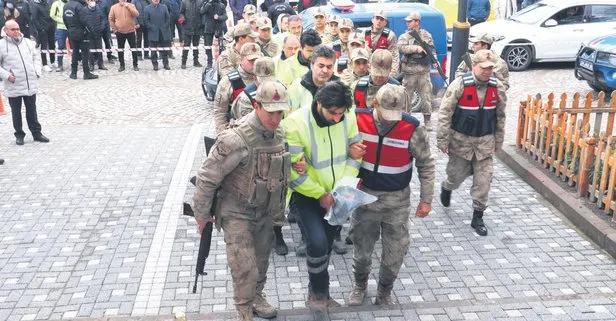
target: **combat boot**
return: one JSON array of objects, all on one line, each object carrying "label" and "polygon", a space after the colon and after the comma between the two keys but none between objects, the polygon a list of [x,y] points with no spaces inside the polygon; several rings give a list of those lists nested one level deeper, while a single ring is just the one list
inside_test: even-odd
[{"label": "combat boot", "polygon": [[278,311],[267,301],[263,292],[259,292],[254,298],[252,306],[254,314],[262,318],[270,319],[276,317]]},{"label": "combat boot", "polygon": [[351,306],[361,306],[363,303],[365,297],[367,286],[367,280],[365,281],[355,281],[355,284],[353,289],[348,299],[348,305]]},{"label": "combat boot", "polygon": [[253,316],[252,307],[250,306],[236,306],[237,314],[237,318],[236,316],[237,321],[254,321]]},{"label": "combat boot", "polygon": [[472,222],[471,220],[471,227],[475,229],[476,233],[481,236],[486,236],[488,233],[487,228],[484,223],[483,218],[483,211],[474,210]]},{"label": "combat boot", "polygon": [[452,191],[448,190],[444,189],[446,188],[441,187],[441,191],[440,196],[441,204],[445,207],[449,207],[450,205],[450,203]]},{"label": "combat boot", "polygon": [[281,232],[282,227],[278,226],[275,226],[274,229],[276,242],[275,245],[275,254],[283,256],[288,254],[288,248],[283,238],[282,231]]},{"label": "combat boot", "polygon": [[384,286],[379,282],[377,290],[377,295],[374,302],[374,305],[389,305],[393,304],[393,302],[391,298],[391,293],[393,286],[393,284],[388,286]]}]

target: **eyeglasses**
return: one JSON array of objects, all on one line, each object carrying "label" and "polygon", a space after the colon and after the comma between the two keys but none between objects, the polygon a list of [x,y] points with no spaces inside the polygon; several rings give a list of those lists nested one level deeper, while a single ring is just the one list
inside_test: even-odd
[{"label": "eyeglasses", "polygon": [[7,30],[14,31],[18,31],[21,29],[19,28],[10,28]]}]

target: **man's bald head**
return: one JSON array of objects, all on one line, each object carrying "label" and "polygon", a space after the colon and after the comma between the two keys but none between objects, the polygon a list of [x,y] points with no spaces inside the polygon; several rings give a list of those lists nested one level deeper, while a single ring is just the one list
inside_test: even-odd
[{"label": "man's bald head", "polygon": [[289,34],[284,38],[283,45],[283,51],[285,55],[285,57],[290,57],[294,55],[300,47],[300,42],[297,36],[293,35],[294,34]]},{"label": "man's bald head", "polygon": [[4,28],[5,34],[9,37],[13,39],[17,39],[21,36],[19,24],[14,20],[9,20],[5,22]]}]

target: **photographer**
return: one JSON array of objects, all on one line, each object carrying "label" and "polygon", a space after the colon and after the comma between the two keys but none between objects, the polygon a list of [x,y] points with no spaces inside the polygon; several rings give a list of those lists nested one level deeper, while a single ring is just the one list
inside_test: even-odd
[{"label": "photographer", "polygon": [[[200,10],[204,27],[203,31],[204,35],[204,45],[211,47],[205,49],[207,57],[207,66],[208,68],[212,67],[213,61],[212,49],[213,39],[215,34],[219,40],[227,30],[226,23],[227,17],[226,12],[227,0],[205,0]],[[223,48],[219,48],[221,51]]]}]

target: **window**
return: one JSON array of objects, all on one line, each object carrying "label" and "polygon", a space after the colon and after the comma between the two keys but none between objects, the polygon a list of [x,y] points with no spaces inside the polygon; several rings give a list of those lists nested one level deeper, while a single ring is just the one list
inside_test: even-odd
[{"label": "window", "polygon": [[559,25],[575,24],[584,22],[584,6],[574,6],[562,10],[555,14],[552,18],[557,21]]},{"label": "window", "polygon": [[587,22],[612,22],[616,21],[616,5],[593,5],[588,7],[591,8],[587,14]]}]

